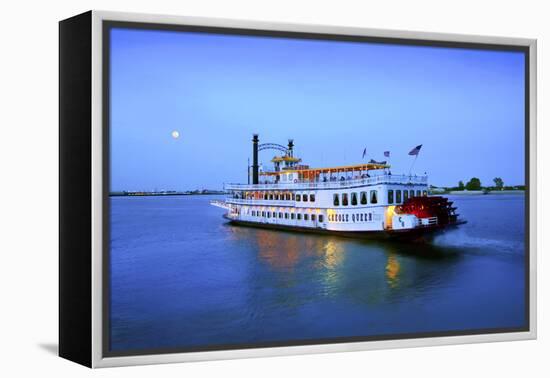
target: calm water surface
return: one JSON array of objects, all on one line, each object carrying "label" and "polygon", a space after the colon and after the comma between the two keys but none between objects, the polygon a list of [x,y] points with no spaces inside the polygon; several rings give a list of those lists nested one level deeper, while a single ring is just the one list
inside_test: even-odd
[{"label": "calm water surface", "polygon": [[228,225],[222,218],[223,210],[209,205],[212,196],[140,197],[111,197],[111,286],[110,311],[112,351],[133,351],[170,348],[201,348],[217,345],[266,343],[357,336],[367,336],[499,328],[521,327],[525,325],[524,282],[524,195],[519,195],[450,196],[469,223],[438,237],[429,245],[402,244],[265,230]]}]

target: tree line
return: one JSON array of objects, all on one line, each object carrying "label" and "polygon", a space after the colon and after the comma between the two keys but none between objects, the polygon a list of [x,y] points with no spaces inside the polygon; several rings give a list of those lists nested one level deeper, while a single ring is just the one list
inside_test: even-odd
[{"label": "tree line", "polygon": [[488,186],[483,186],[481,181],[478,177],[473,177],[465,183],[461,180],[459,182],[457,187],[448,188],[448,190],[455,190],[461,191],[466,190],[470,191],[487,190],[525,190],[525,185],[511,186],[505,186],[503,179],[499,177],[495,177],[493,180],[494,185]]}]

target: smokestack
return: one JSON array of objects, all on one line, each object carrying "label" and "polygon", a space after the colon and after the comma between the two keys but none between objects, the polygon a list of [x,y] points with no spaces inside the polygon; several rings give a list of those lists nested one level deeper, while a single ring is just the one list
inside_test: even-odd
[{"label": "smokestack", "polygon": [[293,139],[289,139],[288,142],[288,155],[291,157],[293,157],[293,148],[294,146]]},{"label": "smokestack", "polygon": [[252,176],[252,184],[258,184],[259,182],[259,175],[258,154],[258,149],[259,139],[258,134],[254,134],[252,139],[253,145],[253,155]]}]

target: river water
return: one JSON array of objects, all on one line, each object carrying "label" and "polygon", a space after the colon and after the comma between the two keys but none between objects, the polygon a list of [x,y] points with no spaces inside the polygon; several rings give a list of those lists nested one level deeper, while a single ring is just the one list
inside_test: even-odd
[{"label": "river water", "polygon": [[137,353],[141,351],[204,350],[210,348],[344,340],[348,338],[376,337],[383,338],[439,334],[443,332],[472,332],[519,328],[526,326],[525,293],[524,194],[510,195],[449,196],[468,223],[438,237],[430,244],[405,244],[266,230],[228,225],[222,216],[224,210],[208,205],[215,196],[111,197],[110,307],[110,350],[115,353]]}]

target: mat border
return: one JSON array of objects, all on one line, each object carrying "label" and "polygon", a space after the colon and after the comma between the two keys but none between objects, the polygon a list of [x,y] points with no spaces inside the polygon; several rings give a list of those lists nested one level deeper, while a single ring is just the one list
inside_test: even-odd
[{"label": "mat border", "polygon": [[[103,367],[243,358],[382,349],[532,339],[536,339],[536,190],[536,40],[532,39],[401,31],[303,24],[292,24],[224,19],[97,11],[92,12],[92,254],[92,367]],[[526,202],[528,206],[526,213],[526,226],[529,231],[526,241],[526,262],[528,327],[524,329],[492,330],[478,330],[459,333],[455,332],[434,334],[394,335],[388,337],[352,338],[310,341],[299,341],[292,344],[259,344],[247,346],[217,346],[199,351],[180,352],[173,350],[140,351],[138,355],[123,355],[106,352],[108,326],[105,315],[107,305],[108,274],[103,274],[107,265],[108,215],[108,135],[107,131],[109,116],[106,107],[106,80],[108,73],[103,71],[103,67],[108,67],[108,57],[103,53],[108,46],[106,27],[122,25],[152,29],[223,32],[248,35],[295,36],[314,38],[422,45],[522,51],[526,51],[526,87],[526,134]]]}]

